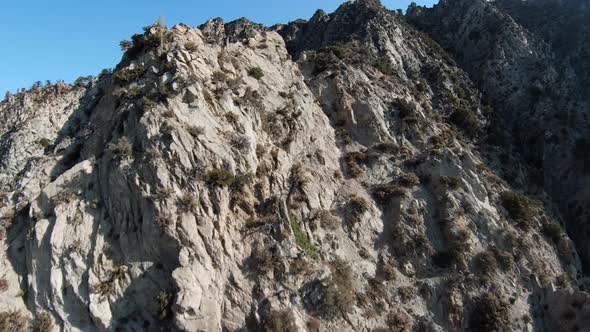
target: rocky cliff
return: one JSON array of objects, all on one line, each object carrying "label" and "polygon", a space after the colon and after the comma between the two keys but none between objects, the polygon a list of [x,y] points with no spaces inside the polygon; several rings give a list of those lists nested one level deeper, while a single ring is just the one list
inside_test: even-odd
[{"label": "rocky cliff", "polygon": [[[589,326],[590,298],[584,291],[583,263],[589,259],[580,230],[589,229],[583,217],[572,217],[585,202],[576,150],[547,158],[547,153],[573,145],[571,141],[586,134],[582,119],[565,132],[554,112],[561,105],[579,106],[575,116],[585,120],[585,88],[573,91],[560,77],[567,74],[584,83],[587,66],[582,55],[569,55],[569,75],[557,66],[551,31],[536,22],[520,22],[507,2],[446,1],[431,9],[411,7],[407,16],[386,9],[376,0],[347,1],[331,15],[319,10],[310,20],[268,27],[243,19],[227,23],[213,18],[197,28],[179,24],[169,29],[159,22],[133,36],[117,69],[70,85],[38,86],[0,102],[0,183],[1,193],[0,328],[8,330],[71,331],[526,331],[583,330]],[[582,35],[571,48],[586,49]]]}]

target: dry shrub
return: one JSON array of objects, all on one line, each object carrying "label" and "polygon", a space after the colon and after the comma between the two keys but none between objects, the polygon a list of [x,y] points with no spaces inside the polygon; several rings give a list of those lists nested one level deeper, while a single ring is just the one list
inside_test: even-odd
[{"label": "dry shrub", "polygon": [[369,206],[369,202],[362,197],[354,195],[350,199],[348,204],[349,222],[354,225],[360,222],[362,215],[368,210]]},{"label": "dry shrub", "polygon": [[292,312],[289,310],[282,310],[278,311],[271,311],[267,316],[263,318],[262,322],[261,331],[266,332],[274,332],[278,331],[285,332],[297,332],[299,331],[296,325],[295,319]]},{"label": "dry shrub", "polygon": [[320,319],[314,317],[310,317],[306,324],[309,331],[312,332],[319,332],[321,327],[321,320],[318,320]]},{"label": "dry shrub", "polygon": [[197,211],[199,204],[199,203],[196,197],[189,193],[185,193],[177,202],[179,210],[184,213],[189,213]]},{"label": "dry shrub", "polygon": [[46,312],[42,312],[33,320],[32,325],[32,331],[35,332],[48,332],[52,331],[53,327],[53,324],[51,316],[47,313]]},{"label": "dry shrub", "polygon": [[0,331],[15,332],[28,332],[28,318],[19,311],[13,310],[12,311],[0,312]]},{"label": "dry shrub", "polygon": [[407,189],[396,185],[392,183],[387,184],[383,184],[375,186],[372,191],[372,194],[376,201],[383,205],[387,206],[392,198],[403,197],[407,194]]},{"label": "dry shrub", "polygon": [[331,267],[332,274],[331,278],[323,288],[322,294],[323,310],[323,314],[326,318],[331,319],[335,318],[339,314],[343,314],[351,311],[354,303],[354,291],[352,273],[350,266],[343,260],[337,257],[331,264],[330,269]]},{"label": "dry shrub", "polygon": [[333,230],[337,229],[340,224],[340,220],[336,217],[328,210],[321,210],[316,214],[315,219],[319,220],[321,226],[328,229]]},{"label": "dry shrub", "polygon": [[401,309],[394,309],[389,312],[386,318],[386,322],[389,328],[389,331],[394,332],[408,332],[412,331],[413,324],[413,320],[411,316]]},{"label": "dry shrub", "polygon": [[508,303],[493,293],[486,293],[474,300],[474,305],[469,317],[469,326],[472,331],[486,331],[495,332],[506,331],[510,325],[510,309]]}]

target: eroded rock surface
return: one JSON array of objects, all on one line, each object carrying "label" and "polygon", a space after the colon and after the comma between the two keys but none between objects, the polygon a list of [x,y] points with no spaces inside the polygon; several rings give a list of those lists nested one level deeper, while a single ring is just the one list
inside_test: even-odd
[{"label": "eroded rock surface", "polygon": [[[317,12],[312,19],[268,28],[244,19],[228,23],[215,18],[196,28],[180,24],[169,29],[158,23],[136,36],[115,71],[80,84],[36,87],[0,102],[0,175],[3,254],[0,263],[0,317],[47,330],[80,331],[384,331],[553,331],[564,318],[571,329],[587,326],[589,295],[582,290],[581,265],[574,244],[561,228],[564,223],[559,204],[541,187],[522,194],[523,178],[530,177],[529,159],[514,154],[509,165],[501,158],[504,148],[485,141],[499,113],[505,123],[504,104],[483,97],[503,89],[452,57],[426,34],[415,29],[401,14],[387,10],[377,1],[362,0],[343,4],[335,13]],[[491,45],[519,53],[513,46],[529,36],[525,29],[512,41]],[[499,131],[513,141],[517,131],[498,125]],[[506,66],[496,70],[509,72],[515,64],[509,59]],[[501,166],[511,167],[514,177],[507,177]],[[516,103],[522,98],[513,96],[501,102]],[[545,177],[558,177],[547,168]]]}]

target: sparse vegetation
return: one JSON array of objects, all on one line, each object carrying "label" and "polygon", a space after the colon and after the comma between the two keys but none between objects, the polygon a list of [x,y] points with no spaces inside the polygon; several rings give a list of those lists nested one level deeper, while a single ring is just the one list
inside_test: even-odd
[{"label": "sparse vegetation", "polygon": [[233,184],[234,180],[234,176],[232,173],[225,170],[219,169],[212,169],[207,172],[207,182],[211,185],[220,186],[224,186],[229,187]]},{"label": "sparse vegetation", "polygon": [[529,223],[533,215],[533,210],[529,198],[523,194],[518,192],[506,191],[500,195],[501,202],[503,206],[508,212],[511,218],[525,225]]},{"label": "sparse vegetation", "polygon": [[408,173],[400,176],[399,181],[400,185],[406,187],[411,187],[416,185],[420,183],[420,181],[418,177],[413,173]]},{"label": "sparse vegetation", "polygon": [[479,124],[475,113],[462,106],[456,106],[455,110],[450,114],[449,120],[462,130],[471,135],[475,135],[479,129]]},{"label": "sparse vegetation", "polygon": [[41,138],[36,141],[36,142],[38,145],[44,149],[46,149],[51,145],[51,141],[49,139],[45,138]]},{"label": "sparse vegetation", "polygon": [[253,268],[258,272],[263,274],[272,271],[278,260],[278,257],[274,254],[274,250],[270,250],[270,248],[267,248],[260,244],[256,244],[253,248],[250,258]]},{"label": "sparse vegetation", "polygon": [[495,272],[498,268],[498,263],[495,256],[491,250],[487,250],[477,255],[476,260],[476,265],[479,270],[485,275],[490,275]]},{"label": "sparse vegetation", "polygon": [[319,220],[322,227],[327,229],[334,230],[338,228],[340,224],[340,220],[331,213],[330,211],[326,210],[321,210],[316,214],[315,219]]},{"label": "sparse vegetation", "polygon": [[184,213],[189,213],[197,211],[199,204],[198,200],[197,199],[193,194],[189,193],[185,193],[177,202],[179,210]]},{"label": "sparse vegetation", "polygon": [[400,309],[392,309],[388,314],[386,318],[386,322],[389,328],[388,331],[393,332],[408,332],[412,331],[413,323],[412,317],[410,316],[404,311]]},{"label": "sparse vegetation", "polygon": [[248,75],[258,80],[260,80],[264,75],[264,74],[263,70],[259,67],[253,67],[248,70]]},{"label": "sparse vegetation", "polygon": [[279,220],[276,216],[270,215],[269,216],[265,216],[258,218],[251,218],[247,220],[244,226],[245,231],[246,230],[251,230],[259,228],[266,226],[271,226],[279,222]]},{"label": "sparse vegetation", "polygon": [[170,317],[172,313],[172,309],[173,299],[174,298],[173,294],[161,290],[156,299],[158,303],[158,311],[159,317],[162,321]]},{"label": "sparse vegetation", "polygon": [[393,183],[386,183],[388,184],[383,184],[375,186],[372,191],[372,194],[376,201],[385,206],[389,204],[391,199],[398,197],[404,197],[407,193],[407,189],[396,185]]},{"label": "sparse vegetation", "polygon": [[282,310],[280,311],[273,311],[263,318],[262,322],[261,331],[264,332],[295,332],[299,331],[296,325],[294,316],[290,310]]},{"label": "sparse vegetation", "polygon": [[204,134],[205,130],[205,128],[201,126],[187,126],[186,129],[188,133],[192,136],[196,138]]},{"label": "sparse vegetation", "polygon": [[191,42],[193,41],[189,41],[184,44],[184,48],[188,51],[193,52],[195,52],[198,48],[196,44],[197,43]]},{"label": "sparse vegetation", "polygon": [[243,153],[246,153],[250,151],[251,147],[251,143],[247,136],[245,135],[240,135],[236,134],[231,137],[231,145],[237,150]]},{"label": "sparse vegetation", "polygon": [[379,57],[378,59],[373,62],[373,66],[377,69],[382,73],[387,75],[391,75],[394,71],[390,61],[388,58],[384,57]]},{"label": "sparse vegetation", "polygon": [[26,316],[19,311],[14,310],[10,311],[0,312],[0,331],[15,332],[28,332],[28,320]]},{"label": "sparse vegetation", "polygon": [[346,165],[349,176],[353,178],[357,178],[363,174],[363,168],[359,164],[367,161],[368,157],[364,152],[357,151],[353,152],[349,152],[344,156],[344,160]]},{"label": "sparse vegetation", "polygon": [[8,282],[4,274],[0,279],[0,294],[4,293],[5,292],[8,290],[9,286]]},{"label": "sparse vegetation", "polygon": [[352,225],[356,224],[360,221],[363,214],[368,210],[369,206],[369,202],[364,198],[356,195],[351,197],[348,203],[348,210],[349,216],[348,220]]},{"label": "sparse vegetation", "polygon": [[130,49],[133,45],[133,43],[131,41],[127,40],[121,40],[119,44],[121,51],[125,52]]},{"label": "sparse vegetation", "polygon": [[319,257],[317,249],[313,244],[299,223],[291,216],[291,226],[295,240],[298,246],[309,256],[314,259],[318,259]]},{"label": "sparse vegetation", "polygon": [[401,119],[403,119],[407,117],[414,116],[416,112],[416,108],[415,105],[408,101],[404,99],[398,98],[396,99],[395,99],[393,103],[393,107],[399,110],[399,115]]},{"label": "sparse vegetation", "polygon": [[51,316],[46,312],[42,312],[33,320],[32,325],[32,331],[35,332],[48,332],[52,331],[53,327],[53,324]]},{"label": "sparse vegetation", "polygon": [[447,187],[447,188],[451,190],[455,190],[459,189],[461,184],[461,180],[459,177],[453,176],[441,176],[440,178],[440,182]]},{"label": "sparse vegetation", "polygon": [[563,238],[564,234],[561,228],[558,224],[548,223],[547,223],[542,226],[542,233],[550,239],[556,244],[559,243],[562,238]]},{"label": "sparse vegetation", "polygon": [[131,158],[133,154],[133,150],[132,146],[127,137],[121,137],[118,141],[117,143],[111,143],[108,148],[109,150],[114,156],[124,158]]},{"label": "sparse vegetation", "polygon": [[124,83],[128,83],[136,80],[142,77],[146,69],[142,66],[140,65],[135,67],[129,68],[125,68],[118,71],[114,74],[113,78],[115,82]]},{"label": "sparse vegetation", "polygon": [[469,317],[469,326],[471,331],[482,331],[499,332],[506,331],[510,325],[509,304],[493,293],[486,293],[474,300],[474,305]]},{"label": "sparse vegetation", "polygon": [[350,311],[354,303],[354,288],[353,284],[352,271],[349,265],[343,260],[337,257],[331,264],[330,266],[332,274],[331,278],[322,291],[322,300],[323,308],[322,312],[323,316],[329,319],[334,319],[339,314],[344,314]]}]

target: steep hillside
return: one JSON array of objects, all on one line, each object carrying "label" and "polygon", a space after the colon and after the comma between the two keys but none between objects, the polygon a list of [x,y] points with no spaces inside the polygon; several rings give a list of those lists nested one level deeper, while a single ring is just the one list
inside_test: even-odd
[{"label": "steep hillside", "polygon": [[[376,0],[362,0],[345,3],[331,15],[319,10],[310,20],[268,27],[243,19],[227,23],[215,18],[195,28],[180,24],[169,29],[158,22],[132,38],[118,67],[75,85],[38,86],[0,102],[0,183],[1,191],[0,329],[55,331],[533,331],[575,330],[589,325],[590,296],[580,290],[582,266],[572,242],[562,229],[563,218],[547,187],[539,186],[525,193],[531,174],[530,160],[505,147],[516,146],[518,127],[509,127],[508,104],[525,109],[526,96],[492,97],[511,89],[487,80],[489,73],[476,76],[482,66],[448,54],[438,43],[409,24],[403,15],[387,10]],[[519,54],[518,44],[530,33],[524,30],[512,42],[489,44]],[[413,9],[410,22],[427,31],[427,17]],[[536,83],[522,71],[513,75],[517,87]],[[492,127],[507,143],[492,146],[488,139]],[[531,43],[543,66],[545,43]],[[509,62],[497,71],[521,70],[520,65]],[[556,182],[558,174],[545,167],[544,176]]]},{"label": "steep hillside", "polygon": [[525,160],[528,169],[523,177],[511,176],[515,185],[528,190],[538,187],[547,192],[559,207],[567,224],[567,231],[576,243],[586,270],[590,270],[590,247],[587,239],[590,234],[588,181],[590,167],[588,134],[590,127],[588,116],[590,101],[588,56],[590,51],[590,36],[588,28],[590,13],[587,1],[564,2],[555,0],[518,1],[509,0],[493,2],[465,0],[446,0],[431,9],[413,6],[408,11],[409,21],[419,29],[429,34],[456,58],[458,62],[477,83],[487,101],[493,106],[499,116],[498,123],[490,133],[489,144],[500,146],[502,150],[511,152],[513,158]]}]

